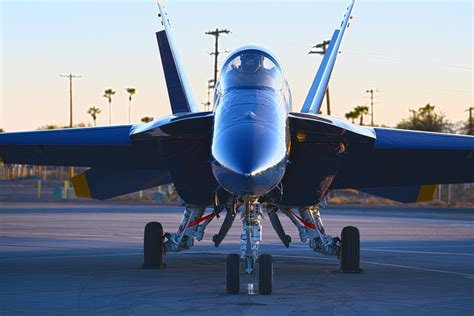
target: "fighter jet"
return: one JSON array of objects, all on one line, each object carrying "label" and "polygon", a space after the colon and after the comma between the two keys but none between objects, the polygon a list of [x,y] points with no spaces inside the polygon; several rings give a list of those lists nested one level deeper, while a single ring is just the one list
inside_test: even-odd
[{"label": "fighter jet", "polygon": [[259,254],[259,245],[262,239],[262,217],[266,214],[284,246],[289,248],[291,241],[278,217],[286,215],[298,229],[300,239],[316,252],[339,258],[341,272],[356,273],[360,270],[360,238],[358,228],[351,226],[344,227],[340,236],[331,236],[326,233],[319,211],[329,190],[351,188],[407,203],[431,200],[437,184],[474,183],[474,137],[435,133],[357,126],[334,117],[318,114],[354,5],[353,0],[349,5],[340,25],[335,31],[303,104],[297,104],[298,111],[293,111],[291,93],[280,64],[275,55],[265,48],[254,46],[241,47],[230,53],[224,63],[216,86],[212,112],[200,112],[179,58],[167,16],[162,5],[158,3],[159,14],[164,28],[156,34],[170,102],[173,114],[145,124],[0,134],[0,153],[5,163],[16,164],[88,167],[86,171],[71,179],[77,196],[102,200],[166,184],[173,184],[185,205],[183,217],[176,231],[164,233],[162,225],[157,222],[147,223],[144,233],[144,268],[163,268],[165,253],[189,250],[196,241],[202,240],[207,225],[215,218],[225,214],[222,227],[212,238],[216,247],[220,245],[239,214],[242,220],[240,252],[227,255],[226,270],[226,289],[229,294],[239,294],[241,273],[258,274],[260,294],[272,294],[273,266],[271,254]]}]

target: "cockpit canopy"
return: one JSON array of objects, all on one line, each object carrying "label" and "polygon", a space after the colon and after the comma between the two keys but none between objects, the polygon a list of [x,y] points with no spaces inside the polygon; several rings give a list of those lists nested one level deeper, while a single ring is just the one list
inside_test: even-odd
[{"label": "cockpit canopy", "polygon": [[222,70],[220,80],[220,90],[224,92],[229,89],[261,88],[264,89],[281,90],[284,85],[284,80],[281,69],[275,59],[269,54],[261,50],[255,49],[248,49],[237,52],[227,60]]}]

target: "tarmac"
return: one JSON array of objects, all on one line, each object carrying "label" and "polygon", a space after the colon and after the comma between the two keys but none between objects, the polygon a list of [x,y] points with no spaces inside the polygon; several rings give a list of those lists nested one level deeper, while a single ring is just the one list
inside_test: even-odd
[{"label": "tarmac", "polygon": [[147,204],[60,202],[56,203],[0,202],[0,316],[32,314],[37,315],[168,315],[172,314],[201,315],[339,315],[420,315],[474,315],[474,210],[413,207],[387,207],[333,206],[321,211],[328,234],[339,235],[343,226],[352,225],[359,227],[361,234],[361,265],[366,272],[362,274],[340,274],[338,259],[314,253],[307,244],[300,243],[296,228],[285,218],[281,216],[284,227],[293,240],[288,250],[283,246],[274,232],[268,219],[263,220],[263,240],[260,253],[271,253],[274,259],[274,286],[272,295],[248,295],[248,284],[253,284],[258,292],[258,279],[254,276],[241,276],[241,295],[227,295],[225,291],[225,264],[226,254],[239,251],[241,224],[237,219],[227,237],[219,248],[215,248],[211,240],[223,221],[223,217],[212,222],[207,228],[204,239],[187,252],[169,254],[166,258],[167,268],[163,270],[141,270],[137,267],[142,263],[143,228],[148,221],[161,221],[166,231],[175,231],[182,216],[182,207]]}]

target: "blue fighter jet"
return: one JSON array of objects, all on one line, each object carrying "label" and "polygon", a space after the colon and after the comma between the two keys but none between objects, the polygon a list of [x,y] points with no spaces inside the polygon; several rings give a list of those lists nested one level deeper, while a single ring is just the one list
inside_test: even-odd
[{"label": "blue fighter jet", "polygon": [[102,200],[145,189],[172,183],[185,204],[184,216],[175,233],[164,233],[161,223],[153,222],[146,224],[144,235],[144,268],[162,268],[165,253],[187,250],[203,238],[205,229],[211,220],[225,214],[222,226],[213,239],[216,247],[220,245],[239,213],[242,219],[240,253],[227,255],[226,286],[228,294],[239,294],[241,262],[245,273],[258,273],[260,294],[272,293],[273,271],[272,256],[257,253],[262,236],[261,220],[265,212],[285,247],[289,247],[292,239],[285,232],[279,218],[280,214],[286,215],[297,228],[302,242],[307,242],[313,251],[339,258],[341,272],[359,272],[360,252],[359,230],[352,226],[343,228],[340,238],[326,234],[319,211],[329,190],[350,188],[406,203],[432,200],[437,184],[474,183],[474,137],[435,133],[357,126],[336,118],[318,114],[337,57],[343,36],[348,26],[354,2],[350,2],[339,28],[335,31],[306,98],[299,112],[292,112],[291,91],[277,59],[268,49],[254,46],[245,46],[230,53],[223,66],[215,90],[213,112],[199,112],[177,52],[167,16],[162,5],[158,4],[164,30],[156,33],[172,111],[172,115],[145,124],[0,134],[0,153],[5,163],[16,164],[88,167],[86,171],[71,179],[77,196]]}]

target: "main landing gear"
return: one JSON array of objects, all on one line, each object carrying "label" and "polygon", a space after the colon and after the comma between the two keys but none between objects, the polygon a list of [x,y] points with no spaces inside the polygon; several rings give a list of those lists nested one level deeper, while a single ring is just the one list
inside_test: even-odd
[{"label": "main landing gear", "polygon": [[305,243],[309,240],[309,246],[316,252],[330,256],[337,256],[340,261],[340,271],[346,273],[360,273],[360,237],[359,230],[355,227],[349,226],[342,229],[341,238],[328,235],[325,231],[320,215],[319,206],[312,206],[298,209],[299,216],[290,208],[282,210],[298,229],[301,241]]},{"label": "main landing gear", "polygon": [[[326,255],[339,257],[340,263],[340,271],[347,273],[360,273],[360,238],[359,231],[356,227],[348,226],[343,229],[340,238],[326,234],[320,215],[319,206],[298,208],[296,212],[289,208],[280,208],[276,205],[266,204],[262,205],[253,198],[244,198],[240,200],[233,198],[231,204],[225,206],[227,214],[219,233],[213,236],[213,240],[216,247],[222,242],[238,214],[241,213],[242,226],[240,254],[231,254],[227,256],[226,267],[226,289],[228,294],[238,294],[240,290],[241,273],[248,275],[258,275],[259,289],[259,294],[271,294],[273,286],[273,267],[272,256],[268,254],[258,254],[259,246],[262,239],[262,229],[261,220],[263,216],[264,205],[273,227],[284,245],[288,248],[291,242],[291,237],[286,234],[277,214],[279,210],[286,215],[298,229],[301,241],[308,244],[313,251]],[[193,246],[195,240],[202,240],[205,229],[212,219],[218,215],[216,211],[204,216],[205,207],[187,207],[176,233],[163,233],[162,224],[155,222],[148,223],[145,228],[144,239],[144,261],[142,268],[163,269],[166,265],[163,260],[164,256],[167,252],[177,252],[189,249]]]},{"label": "main landing gear", "polygon": [[194,245],[194,240],[202,240],[206,226],[209,224],[216,215],[214,212],[204,216],[205,207],[186,207],[180,225],[175,233],[169,233],[163,234],[163,229],[161,224],[156,222],[151,222],[146,225],[144,237],[144,262],[141,268],[148,269],[161,269],[167,266],[162,259],[167,252],[178,252],[189,249]]}]

